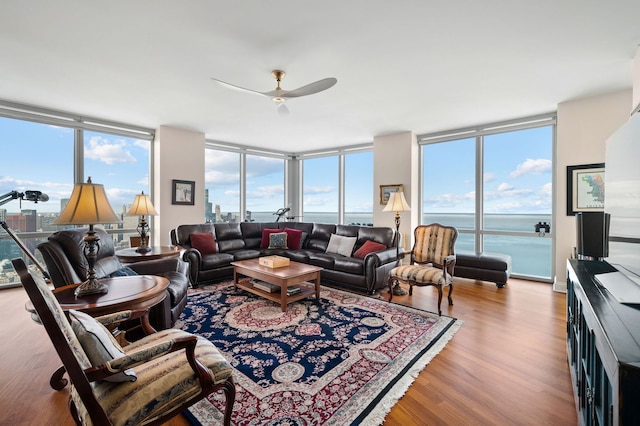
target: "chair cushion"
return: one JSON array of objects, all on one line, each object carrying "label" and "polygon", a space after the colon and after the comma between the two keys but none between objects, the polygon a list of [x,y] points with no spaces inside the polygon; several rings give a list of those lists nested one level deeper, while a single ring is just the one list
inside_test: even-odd
[{"label": "chair cushion", "polygon": [[[100,366],[111,360],[124,356],[125,354],[122,348],[115,339],[108,329],[88,314],[78,311],[70,310],[69,315],[71,322],[72,328],[91,363],[94,366]],[[117,374],[107,377],[105,380],[113,382],[135,381],[137,377],[132,370],[126,370]]]},{"label": "chair cushion", "polygon": [[368,240],[352,255],[355,257],[364,259],[367,254],[383,250],[387,248],[384,244],[378,243],[374,241]]},{"label": "chair cushion", "polygon": [[333,253],[340,254],[347,257],[351,256],[357,237],[348,237],[332,234],[330,237],[328,245],[325,252],[328,253]]},{"label": "chair cushion", "polygon": [[431,284],[446,285],[451,282],[451,276],[447,274],[445,277],[441,268],[417,265],[404,265],[392,269],[390,273],[391,277],[396,278],[402,281],[410,281],[417,284],[423,284],[427,285]]},{"label": "chair cushion", "polygon": [[216,253],[216,249],[214,237],[212,233],[191,233],[190,236],[191,247],[198,250],[202,254],[209,254]]},{"label": "chair cushion", "polygon": [[[189,401],[200,391],[199,382],[187,361],[184,350],[179,350],[154,359],[139,366],[133,368],[138,378],[137,382],[112,383],[103,381],[95,384],[94,391],[99,403],[104,409],[112,424],[144,424],[155,417],[165,412],[168,406],[173,407]],[[205,339],[198,337],[195,353],[196,357],[210,371],[215,383],[222,383],[232,375],[232,367],[214,345]],[[130,354],[161,342],[191,335],[179,329],[166,329],[145,337],[125,347],[125,353]],[[88,413],[74,388],[71,388],[71,396],[85,425],[90,423]]]},{"label": "chair cushion", "polygon": [[282,232],[282,230],[277,228],[266,228],[262,229],[262,237],[261,241],[260,248],[268,248],[270,243],[269,239],[269,235],[273,233],[278,233]]},{"label": "chair cushion", "polygon": [[277,233],[273,233],[269,234],[269,244],[268,249],[288,249],[287,242],[287,232],[279,232]]}]

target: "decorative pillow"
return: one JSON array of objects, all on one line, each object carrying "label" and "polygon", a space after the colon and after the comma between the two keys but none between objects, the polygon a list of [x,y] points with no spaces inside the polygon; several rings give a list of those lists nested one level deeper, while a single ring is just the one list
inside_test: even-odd
[{"label": "decorative pillow", "polygon": [[213,234],[209,232],[210,233],[194,233],[190,234],[191,247],[196,249],[202,254],[211,254],[217,252],[214,239]]},{"label": "decorative pillow", "polygon": [[139,275],[135,272],[135,271],[130,268],[126,266],[108,275],[110,277],[135,276]]},{"label": "decorative pillow", "polygon": [[260,248],[268,248],[270,244],[270,234],[275,233],[280,233],[283,231],[280,229],[264,228],[262,231],[262,237],[261,241]]},{"label": "decorative pillow", "polygon": [[287,244],[287,232],[280,232],[278,233],[271,233],[269,236],[269,244],[268,249],[288,249]]},{"label": "decorative pillow", "polygon": [[[109,330],[95,319],[86,313],[74,310],[69,310],[69,315],[71,322],[72,328],[92,365],[93,366],[100,366],[111,360],[124,356],[124,352]],[[108,377],[104,380],[114,382],[134,381],[138,379],[134,371],[129,369]]]},{"label": "decorative pillow", "polygon": [[302,244],[303,231],[290,228],[284,228],[284,230],[287,234],[287,243],[290,249],[300,249]]},{"label": "decorative pillow", "polygon": [[360,258],[364,259],[367,254],[383,250],[387,248],[385,245],[371,240],[366,240],[364,244],[353,254],[353,257]]},{"label": "decorative pillow", "polygon": [[347,257],[350,257],[357,239],[357,237],[349,237],[331,234],[329,242],[326,250],[324,251],[327,253],[333,253],[340,254]]}]

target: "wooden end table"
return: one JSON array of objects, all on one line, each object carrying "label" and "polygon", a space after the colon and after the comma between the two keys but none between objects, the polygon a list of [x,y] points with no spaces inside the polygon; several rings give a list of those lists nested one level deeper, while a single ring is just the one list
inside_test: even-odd
[{"label": "wooden end table", "polygon": [[149,260],[171,257],[178,257],[181,252],[180,247],[176,246],[153,246],[150,251],[142,253],[136,251],[137,247],[118,250],[114,253],[122,263],[132,263]]},{"label": "wooden end table", "polygon": [[[94,317],[126,310],[146,310],[145,314],[141,318],[141,325],[146,334],[151,334],[156,332],[149,320],[149,312],[150,308],[161,302],[166,296],[166,290],[170,281],[164,277],[148,275],[102,278],[98,281],[109,285],[109,292],[102,294],[91,294],[76,298],[74,291],[80,284],[73,284],[54,289],[53,292],[63,311],[74,310],[82,311]],[[61,390],[66,386],[67,380],[63,378],[65,371],[64,367],[60,367],[52,375],[50,382],[51,387],[56,390]],[[36,312],[28,301],[26,309],[30,312]]]},{"label": "wooden end table", "polygon": [[[234,283],[236,288],[240,288],[256,295],[281,304],[282,312],[286,312],[287,304],[306,298],[315,293],[316,299],[320,301],[320,274],[323,268],[292,261],[288,266],[273,268],[266,267],[259,264],[259,258],[240,261],[230,262],[234,267]],[[242,275],[276,285],[280,287],[280,292],[270,293],[254,287],[250,280],[239,281],[239,275]],[[300,286],[301,292],[287,296],[286,288],[309,281],[314,283],[313,287],[304,285]]]}]

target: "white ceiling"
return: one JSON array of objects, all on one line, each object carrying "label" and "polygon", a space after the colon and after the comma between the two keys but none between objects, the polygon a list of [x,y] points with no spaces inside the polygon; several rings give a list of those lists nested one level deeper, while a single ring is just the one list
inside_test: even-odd
[{"label": "white ceiling", "polygon": [[[117,0],[102,2],[79,0],[1,0],[0,5],[0,99],[24,103],[152,128],[168,125],[204,132],[208,139],[291,152],[297,152],[371,142],[374,136],[406,131],[421,134],[554,111],[561,102],[631,87],[631,63],[640,39],[640,0],[452,0],[448,1],[416,0],[377,1],[365,0],[237,0]],[[337,77],[337,85],[322,93],[287,101],[291,116],[280,117],[270,99],[225,88],[209,79],[213,77],[262,92],[274,89],[273,68],[287,71],[282,87],[290,90],[326,77]]]}]

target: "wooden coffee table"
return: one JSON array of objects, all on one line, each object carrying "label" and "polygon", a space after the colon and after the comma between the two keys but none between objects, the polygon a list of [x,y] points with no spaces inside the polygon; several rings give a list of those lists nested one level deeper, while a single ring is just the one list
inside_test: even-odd
[{"label": "wooden coffee table", "polygon": [[[234,267],[234,283],[236,288],[240,288],[256,295],[281,304],[282,312],[286,312],[287,304],[306,298],[315,293],[316,299],[320,300],[320,273],[323,268],[292,261],[288,266],[273,268],[266,267],[259,264],[259,258],[240,261],[230,262]],[[281,288],[280,292],[270,293],[254,287],[250,280],[239,280],[240,275],[264,281],[278,286]],[[313,282],[315,286],[304,285],[300,285],[301,292],[287,296],[286,288],[304,283],[305,282]]]}]

